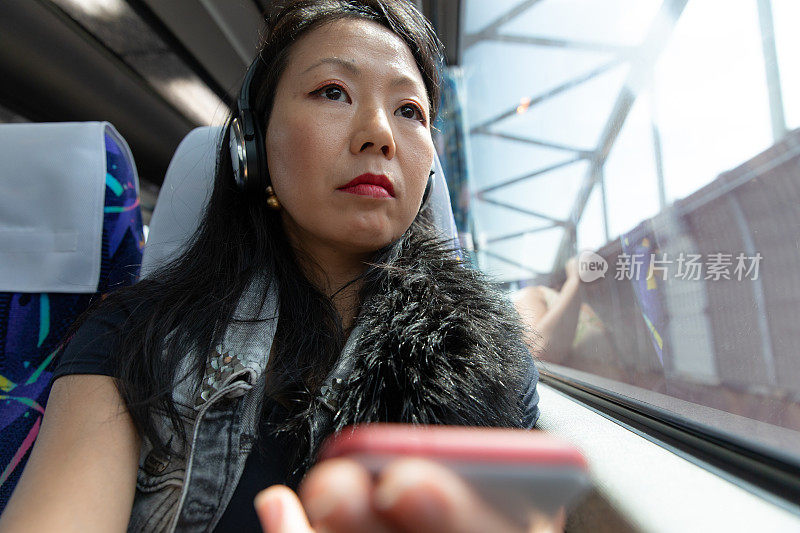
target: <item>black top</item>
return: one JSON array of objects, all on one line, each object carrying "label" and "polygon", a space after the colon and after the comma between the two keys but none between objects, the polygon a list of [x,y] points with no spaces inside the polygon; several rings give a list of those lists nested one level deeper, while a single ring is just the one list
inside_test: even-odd
[{"label": "black top", "polygon": [[[288,451],[298,447],[290,436],[276,437],[270,429],[287,414],[284,408],[268,397],[265,401],[258,441],[247,459],[243,473],[228,505],[215,530],[219,532],[234,531],[260,531],[260,525],[253,504],[254,497],[260,490],[275,484],[285,484],[295,489],[299,479],[290,472]],[[130,309],[122,309],[104,316],[93,315],[83,323],[65,349],[53,378],[74,374],[95,374],[113,376],[114,370],[108,356],[115,348],[114,344],[131,313]],[[526,427],[532,428],[538,418],[538,396],[536,392],[538,373],[531,358],[523,399],[525,407]]]}]

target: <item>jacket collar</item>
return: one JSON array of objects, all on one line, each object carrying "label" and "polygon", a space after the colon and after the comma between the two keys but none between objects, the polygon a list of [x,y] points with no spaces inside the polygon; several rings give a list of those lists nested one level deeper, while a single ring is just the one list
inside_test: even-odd
[{"label": "jacket collar", "polygon": [[[182,398],[175,398],[185,405],[191,405],[198,409],[216,394],[228,388],[236,381],[244,381],[251,386],[255,386],[267,367],[278,321],[279,307],[278,295],[275,283],[269,283],[263,278],[258,278],[252,282],[244,292],[237,306],[233,320],[227,328],[222,340],[208,355],[204,374],[199,384],[192,380],[177,388],[176,394]],[[188,357],[184,359],[188,365],[196,358]],[[189,375],[184,367],[182,375]]]}]

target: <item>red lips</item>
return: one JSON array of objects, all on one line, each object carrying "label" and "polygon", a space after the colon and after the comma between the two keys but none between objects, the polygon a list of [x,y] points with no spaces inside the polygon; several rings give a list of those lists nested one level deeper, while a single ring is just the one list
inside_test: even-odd
[{"label": "red lips", "polygon": [[362,196],[367,196],[377,198],[383,198],[394,197],[394,192],[393,187],[389,179],[384,175],[378,175],[369,173],[365,173],[357,177],[338,189],[339,190],[345,192]]}]

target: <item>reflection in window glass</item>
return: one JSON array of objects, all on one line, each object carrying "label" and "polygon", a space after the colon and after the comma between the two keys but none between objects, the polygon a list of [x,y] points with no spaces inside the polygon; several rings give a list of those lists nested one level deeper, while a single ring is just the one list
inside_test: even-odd
[{"label": "reflection in window glass", "polygon": [[[800,359],[794,351],[800,340],[796,319],[800,310],[800,247],[800,128],[800,4],[792,0],[611,0],[545,0],[538,2],[488,2],[467,0],[462,30],[462,97],[473,221],[478,265],[511,288],[520,309],[542,338],[535,347],[545,369],[606,387],[713,427],[795,455],[800,434]],[[588,269],[606,264],[605,272]]]}]

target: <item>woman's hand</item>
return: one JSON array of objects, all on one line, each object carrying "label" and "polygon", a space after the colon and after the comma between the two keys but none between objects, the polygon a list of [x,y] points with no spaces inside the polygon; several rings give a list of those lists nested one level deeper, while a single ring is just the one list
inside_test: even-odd
[{"label": "woman's hand", "polygon": [[[255,506],[265,533],[377,532],[441,532],[463,533],[480,532],[517,533],[522,531],[486,505],[465,482],[449,470],[433,462],[420,459],[400,459],[388,465],[375,481],[359,463],[345,459],[331,459],[316,466],[309,472],[299,489],[299,497],[285,486],[273,486],[259,493],[255,500]],[[538,517],[527,531],[536,532],[563,531],[564,517],[563,511],[555,520]]]}]

